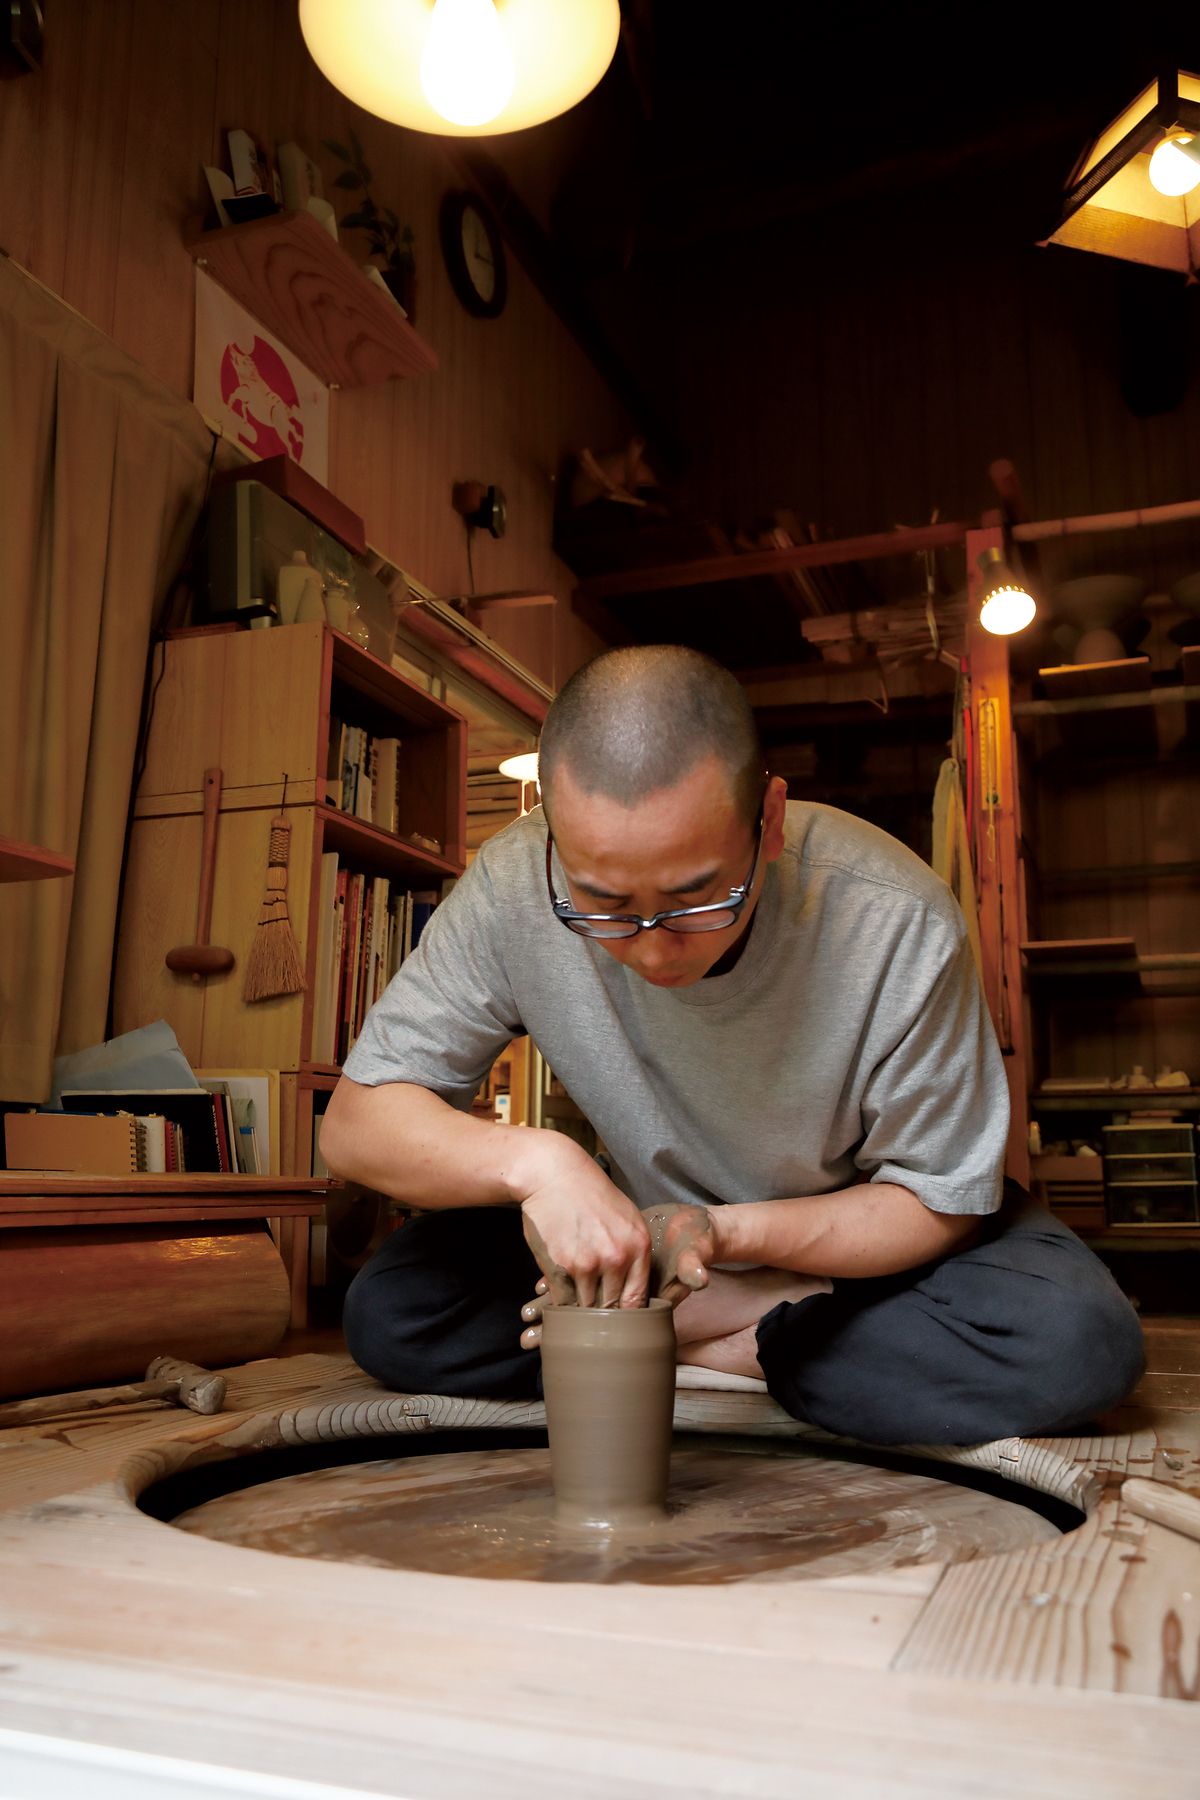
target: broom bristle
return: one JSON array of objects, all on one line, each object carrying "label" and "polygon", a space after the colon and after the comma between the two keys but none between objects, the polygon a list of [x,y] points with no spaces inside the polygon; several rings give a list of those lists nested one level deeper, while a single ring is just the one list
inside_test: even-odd
[{"label": "broom bristle", "polygon": [[295,938],[285,909],[281,917],[258,922],[247,961],[243,998],[249,1003],[302,991],[306,985]]},{"label": "broom bristle", "polygon": [[290,824],[281,816],[272,821],[266,887],[246,967],[243,995],[244,1002],[250,1003],[303,991],[306,985],[300,956],[287,911],[287,861]]}]

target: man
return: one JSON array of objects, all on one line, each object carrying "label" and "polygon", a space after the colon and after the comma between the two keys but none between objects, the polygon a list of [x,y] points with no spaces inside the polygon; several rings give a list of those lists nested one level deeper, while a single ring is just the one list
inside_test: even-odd
[{"label": "man", "polygon": [[[965,1442],[1070,1429],[1125,1396],[1143,1367],[1138,1321],[1106,1270],[1066,1228],[1013,1189],[1000,1209],[1008,1108],[1004,1073],[954,897],[916,856],[873,826],[828,807],[787,803],[784,781],[766,778],[751,710],[734,676],[693,651],[662,646],[608,652],[575,674],[550,709],[539,748],[543,806],[494,838],[433,917],[418,947],[369,1016],[326,1115],[321,1144],[330,1168],[421,1209],[358,1275],[346,1299],[346,1340],[361,1366],[398,1390],[520,1397],[538,1393],[536,1278],[584,1305],[639,1306],[647,1296],[651,1246],[642,1210],[677,1205],[666,1235],[677,1251],[679,1360],[762,1379],[792,1416],[871,1442]],[[497,1053],[527,1030],[604,1141],[612,1175],[565,1135],[493,1125],[468,1116],[472,1098]]]}]

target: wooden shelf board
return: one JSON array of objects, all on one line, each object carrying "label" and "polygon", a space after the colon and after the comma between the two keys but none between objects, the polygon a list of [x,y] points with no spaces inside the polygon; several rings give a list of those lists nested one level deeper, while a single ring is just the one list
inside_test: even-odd
[{"label": "wooden shelf board", "polygon": [[1050,701],[1147,692],[1151,685],[1151,667],[1149,657],[1143,655],[1117,660],[1039,668],[1038,673]]},{"label": "wooden shelf board", "polygon": [[1132,959],[1137,955],[1135,940],[1129,937],[1111,937],[1107,938],[1082,939],[1036,940],[1022,942],[1019,946],[1021,953],[1032,966],[1047,963],[1055,964],[1102,959]]},{"label": "wooden shelf board", "polygon": [[437,699],[379,658],[359,646],[344,634],[329,626],[324,626],[332,644],[332,678],[335,683],[348,687],[372,701],[416,724],[436,728],[459,723],[461,715]]},{"label": "wooden shelf board", "polygon": [[410,843],[322,802],[314,809],[322,825],[324,850],[335,850],[365,871],[404,880],[418,887],[439,884],[443,878],[460,876],[463,869],[443,855]]},{"label": "wooden shelf board", "polygon": [[1158,1225],[1107,1225],[1101,1228],[1079,1229],[1078,1233],[1092,1248],[1165,1251],[1176,1250],[1181,1247],[1200,1249],[1200,1223],[1174,1223]]},{"label": "wooden shelf board", "polygon": [[1187,1088],[1136,1090],[1091,1089],[1073,1093],[1058,1091],[1046,1094],[1034,1089],[1030,1096],[1030,1107],[1040,1112],[1169,1110],[1200,1111],[1200,1086]]},{"label": "wooden shelf board", "polygon": [[1114,886],[1177,878],[1192,879],[1200,877],[1200,861],[1174,861],[1170,862],[1082,867],[1075,869],[1047,869],[1038,871],[1038,880],[1044,888],[1057,890],[1073,888]]},{"label": "wooden shelf board", "polygon": [[171,1174],[132,1173],[119,1176],[96,1176],[0,1170],[0,1207],[7,1203],[8,1196],[18,1193],[29,1195],[139,1196],[161,1194],[184,1200],[209,1195],[219,1195],[227,1199],[243,1194],[255,1198],[271,1195],[303,1196],[323,1194],[331,1184],[327,1179],[213,1173]]},{"label": "wooden shelf board", "polygon": [[387,296],[375,288],[349,254],[307,213],[285,212],[262,219],[196,235],[187,245],[192,257],[242,305],[283,341],[328,385],[354,388],[433,372],[438,358]]},{"label": "wooden shelf board", "polygon": [[74,873],[74,864],[72,860],[36,845],[0,836],[0,883],[5,883],[64,877]]},{"label": "wooden shelf board", "polygon": [[1200,684],[1173,683],[1140,691],[1090,694],[1054,699],[1033,699],[1014,702],[1012,709],[1014,720],[1069,716],[1075,713],[1117,711],[1200,701]]}]

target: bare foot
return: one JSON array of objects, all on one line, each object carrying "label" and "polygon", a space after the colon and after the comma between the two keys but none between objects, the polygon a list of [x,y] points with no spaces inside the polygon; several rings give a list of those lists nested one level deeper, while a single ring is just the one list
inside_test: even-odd
[{"label": "bare foot", "polygon": [[[767,1267],[743,1271],[709,1270],[709,1286],[681,1301],[675,1311],[676,1338],[681,1348],[680,1361],[683,1347],[728,1339],[756,1326],[760,1319],[781,1302],[797,1302],[814,1294],[831,1292],[830,1280]],[[703,1366],[719,1367],[724,1365],[709,1362]]]}]

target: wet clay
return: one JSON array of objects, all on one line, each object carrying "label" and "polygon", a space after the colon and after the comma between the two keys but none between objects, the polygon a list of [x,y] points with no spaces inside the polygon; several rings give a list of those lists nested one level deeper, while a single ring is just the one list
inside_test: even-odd
[{"label": "wet clay", "polygon": [[542,1318],[542,1368],[556,1517],[565,1524],[605,1530],[624,1529],[664,1517],[670,1463],[676,1352],[672,1309],[665,1300],[655,1299],[646,1308],[612,1309],[547,1305]]},{"label": "wet clay", "polygon": [[703,1206],[687,1203],[668,1202],[645,1211],[642,1216],[650,1235],[652,1269],[650,1287],[650,1295],[664,1298],[672,1307],[704,1283],[697,1275],[697,1262],[707,1265],[706,1248],[710,1256],[712,1222],[708,1212]]},{"label": "wet clay", "polygon": [[676,1440],[666,1515],[617,1531],[566,1525],[554,1512],[547,1451],[541,1449],[452,1452],[332,1468],[252,1486],[209,1501],[176,1518],[177,1527],[223,1541],[281,1554],[484,1579],[662,1585],[768,1583],[864,1574],[923,1563],[956,1563],[1052,1543],[1060,1537],[1054,1526],[1015,1498],[1003,1498],[920,1472],[883,1468],[862,1460],[819,1454],[798,1445],[686,1437]]}]

